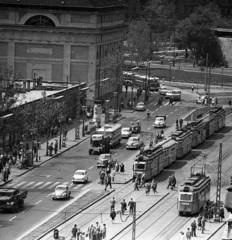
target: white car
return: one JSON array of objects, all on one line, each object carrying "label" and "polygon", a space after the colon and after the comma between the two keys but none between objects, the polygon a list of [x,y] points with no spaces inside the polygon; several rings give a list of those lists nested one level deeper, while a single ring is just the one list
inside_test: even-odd
[{"label": "white car", "polygon": [[131,137],[129,138],[127,143],[126,144],[126,149],[138,149],[142,146],[144,145],[142,141],[141,141],[139,136],[135,136],[137,137]]},{"label": "white car", "polygon": [[200,104],[204,103],[204,102],[207,97],[208,96],[199,96],[198,100],[197,98],[196,100],[196,104]]},{"label": "white car", "polygon": [[77,170],[74,174],[72,180],[73,183],[84,182],[82,183],[87,183],[88,181],[88,174],[86,170]]},{"label": "white car", "polygon": [[171,91],[169,90],[165,87],[160,87],[159,92],[160,95],[165,95],[169,92]]},{"label": "white car", "polygon": [[166,115],[159,115],[157,116],[156,116],[153,126],[154,128],[161,127],[166,127]]},{"label": "white car", "polygon": [[123,128],[122,128],[121,132],[122,138],[127,138],[131,137],[132,133],[132,131],[130,127],[125,127]]},{"label": "white car", "polygon": [[145,106],[144,102],[138,102],[135,108],[135,110],[140,111],[145,111]]},{"label": "white car", "polygon": [[54,193],[52,193],[52,198],[53,200],[60,199],[65,199],[70,198],[71,194],[71,190],[70,192],[68,185],[64,184],[60,185],[57,185],[55,189]]}]

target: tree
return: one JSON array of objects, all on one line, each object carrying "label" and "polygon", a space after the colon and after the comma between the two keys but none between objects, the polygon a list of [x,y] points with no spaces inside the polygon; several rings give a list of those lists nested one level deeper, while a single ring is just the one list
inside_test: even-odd
[{"label": "tree", "polygon": [[206,6],[201,6],[197,7],[189,17],[183,20],[177,25],[176,30],[177,34],[176,35],[176,41],[181,45],[194,51],[195,58],[197,62],[201,58],[205,59],[208,52],[209,60],[211,62],[217,63],[222,60],[220,58],[220,51],[218,51],[218,42],[214,32],[213,28],[222,26],[225,22],[221,15],[220,10],[217,5],[211,3]]}]

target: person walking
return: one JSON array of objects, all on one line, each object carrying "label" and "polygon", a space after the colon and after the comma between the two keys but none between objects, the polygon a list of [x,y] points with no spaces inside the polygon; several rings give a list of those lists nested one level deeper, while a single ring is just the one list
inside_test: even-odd
[{"label": "person walking", "polygon": [[127,204],[124,198],[123,201],[119,204],[121,204],[121,210],[123,216],[124,214],[124,213],[127,209]]},{"label": "person walking", "polygon": [[204,216],[203,215],[201,222],[201,226],[202,234],[204,234],[206,224],[206,220]]},{"label": "person walking", "polygon": [[171,184],[172,188],[175,188],[176,186],[176,180],[175,175],[174,173],[171,177]]},{"label": "person walking", "polygon": [[168,184],[167,189],[169,189],[170,185],[171,187],[172,179],[170,175],[168,178]]},{"label": "person walking", "polygon": [[52,141],[49,145],[49,156],[50,156],[54,155],[52,154],[53,150],[53,145]]},{"label": "person walking", "polygon": [[106,239],[106,232],[107,228],[106,230],[106,224],[103,224],[102,233],[102,239]]},{"label": "person walking", "polygon": [[75,239],[76,239],[77,233],[77,226],[76,223],[72,229],[72,238]]},{"label": "person walking", "polygon": [[129,210],[129,214],[132,215],[133,215],[135,206],[135,201],[134,203],[133,198],[130,198],[132,199],[128,202]]},{"label": "person walking", "polygon": [[155,195],[156,192],[157,193],[158,193],[157,190],[157,186],[158,182],[157,181],[153,182],[153,183],[151,187]]},{"label": "person walking", "polygon": [[191,90],[192,88],[192,92],[194,92],[194,88],[192,84]]},{"label": "person walking", "polygon": [[139,186],[138,188],[139,184],[138,178],[137,177],[134,183],[134,191],[137,191],[135,190],[139,191]]},{"label": "person walking", "polygon": [[197,219],[197,229],[200,230],[201,230],[201,226],[202,228],[201,223],[202,218],[201,213]]},{"label": "person walking", "polygon": [[110,210],[111,212],[114,208],[115,209],[116,202],[114,196],[110,202]]},{"label": "person walking", "polygon": [[223,205],[222,207],[221,205],[219,213],[220,221],[224,221],[223,220],[225,217]]},{"label": "person walking", "polygon": [[54,150],[55,154],[57,154],[58,148],[58,141],[59,140],[55,139],[53,145],[54,146]]},{"label": "person walking", "polygon": [[186,237],[187,240],[191,240],[191,233],[190,228],[187,228]]},{"label": "person walking", "polygon": [[94,227],[92,223],[91,225],[88,229],[87,232],[89,239],[90,240],[92,240],[92,235]]},{"label": "person walking", "polygon": [[196,237],[196,229],[197,227],[195,219],[191,224],[191,235],[192,237]]},{"label": "person walking", "polygon": [[176,130],[179,130],[179,121],[180,120],[176,119]]},{"label": "person walking", "polygon": [[146,195],[148,196],[150,192],[151,186],[150,182],[148,182],[146,186]]},{"label": "person walking", "polygon": [[100,182],[103,186],[104,183],[104,180],[106,176],[106,173],[102,168],[99,173],[100,181]]},{"label": "person walking", "polygon": [[112,222],[113,224],[116,216],[116,214],[115,209],[112,209],[111,213],[110,214],[111,220],[112,218]]},{"label": "person walking", "polygon": [[111,181],[111,176],[112,175],[108,174],[105,179],[105,191],[106,191],[108,186],[110,186],[110,188],[112,188]]},{"label": "person walking", "polygon": [[141,183],[140,187],[145,187],[145,173],[143,173],[141,177]]}]

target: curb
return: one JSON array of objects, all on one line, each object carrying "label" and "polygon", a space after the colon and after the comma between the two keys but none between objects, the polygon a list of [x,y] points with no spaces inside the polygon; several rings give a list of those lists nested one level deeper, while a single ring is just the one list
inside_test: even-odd
[{"label": "curb", "polygon": [[[6,182],[2,184],[0,184],[0,188],[1,187],[9,183],[18,177],[19,177],[27,173],[35,168],[36,168],[41,165],[56,157],[69,150],[78,145],[86,140],[90,138],[90,136],[89,136],[85,138],[84,138],[78,142],[71,146],[63,150],[50,158],[48,158],[48,159],[41,162],[36,165],[34,165],[28,169],[24,172],[18,175],[14,178],[13,178]],[[120,116],[122,117],[118,118],[116,122],[118,122],[125,118],[126,117]]]},{"label": "curb", "polygon": [[115,191],[115,189],[114,189],[109,192],[105,194],[101,197],[96,200],[74,214],[62,222],[58,224],[54,227],[49,230],[34,240],[39,240],[41,239],[49,233],[53,231],[55,229],[62,225],[68,221],[82,212],[93,205],[101,200]]}]

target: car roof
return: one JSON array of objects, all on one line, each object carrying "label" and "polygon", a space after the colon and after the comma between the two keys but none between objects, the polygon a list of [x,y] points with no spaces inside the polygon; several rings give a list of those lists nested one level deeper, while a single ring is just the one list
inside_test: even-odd
[{"label": "car roof", "polygon": [[59,187],[65,187],[65,188],[69,186],[66,184],[60,184],[62,185],[57,185],[56,188]]},{"label": "car roof", "polygon": [[138,139],[140,137],[138,136],[133,136],[135,137],[130,137],[129,140]]},{"label": "car roof", "polygon": [[77,170],[74,172],[86,172],[86,170]]},{"label": "car roof", "polygon": [[99,158],[100,157],[107,156],[111,156],[111,154],[107,153],[105,154],[100,154]]},{"label": "car roof", "polygon": [[144,104],[144,102],[139,102],[136,104]]},{"label": "car roof", "polygon": [[130,130],[130,127],[123,127],[122,130]]},{"label": "car roof", "polygon": [[166,117],[166,115],[162,115],[160,114],[155,117]]}]

